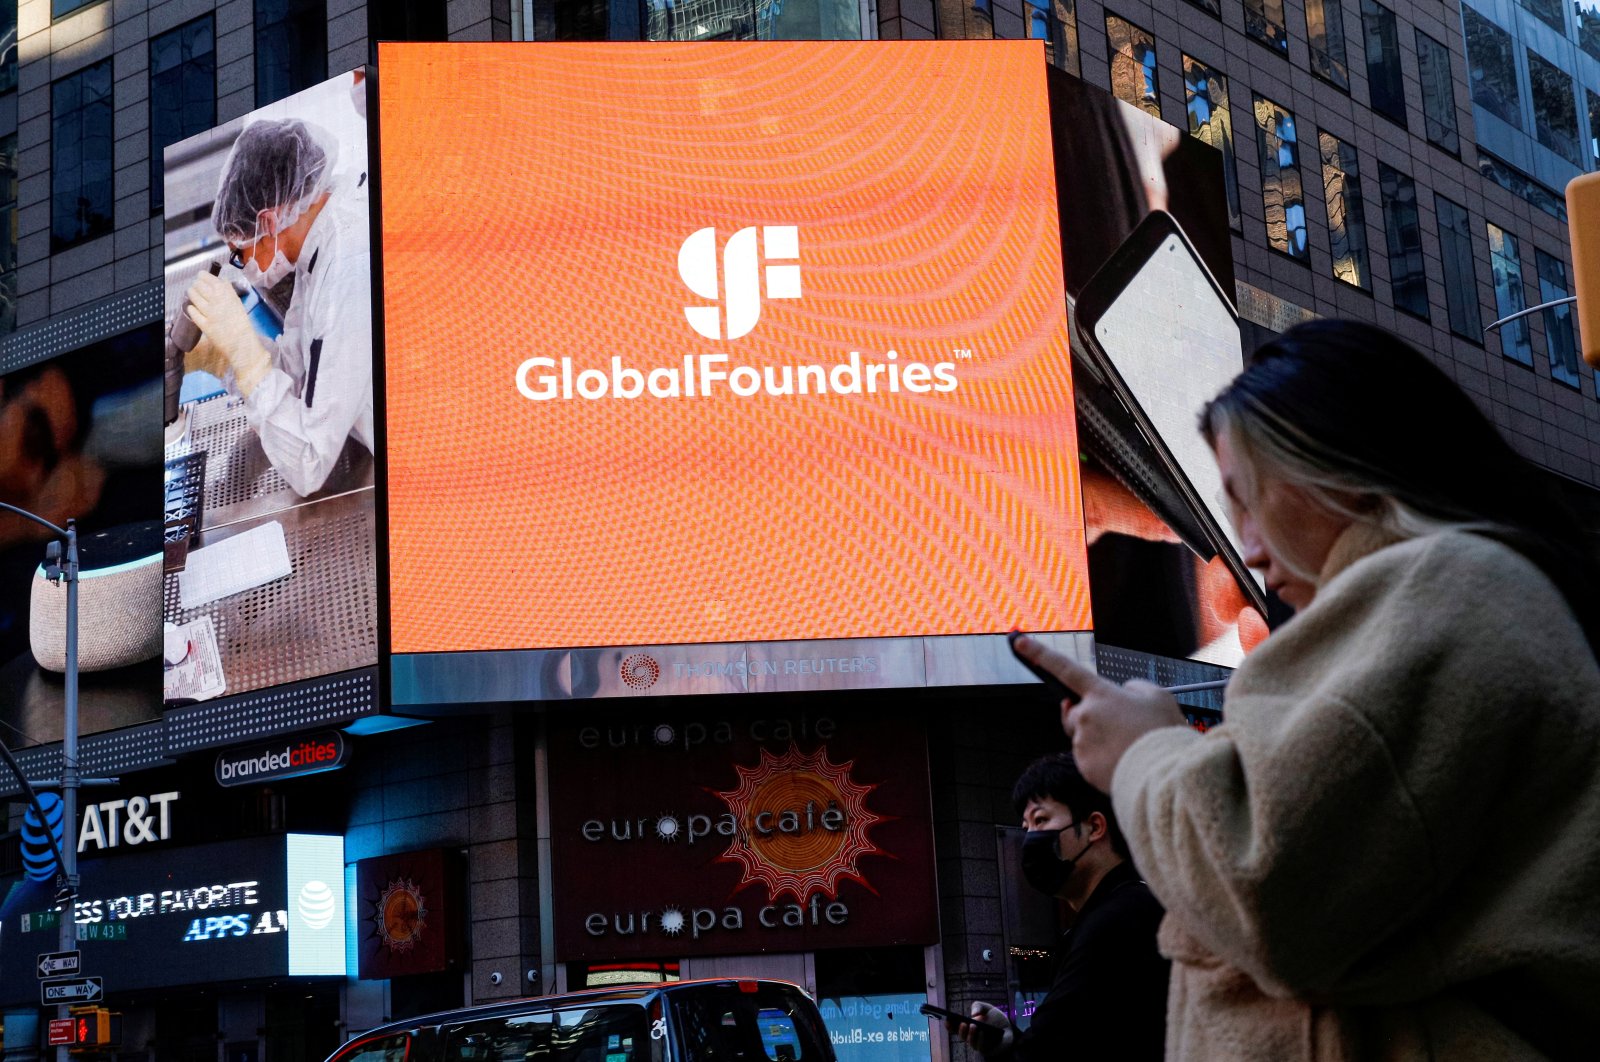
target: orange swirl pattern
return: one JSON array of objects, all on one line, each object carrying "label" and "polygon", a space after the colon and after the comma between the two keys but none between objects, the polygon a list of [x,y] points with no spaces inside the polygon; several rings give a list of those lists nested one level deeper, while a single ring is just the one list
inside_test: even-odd
[{"label": "orange swirl pattern", "polygon": [[[1043,52],[1039,42],[935,42],[382,45],[380,93],[393,642],[395,652],[927,635],[1091,628]],[[517,367],[530,357],[571,358],[577,369],[681,367],[685,355],[727,354],[729,368],[884,362],[891,349],[906,363],[951,363],[960,385],[949,393],[757,395],[528,400],[515,387]],[[739,340],[704,340],[685,320],[684,307],[705,304],[678,276],[678,249],[693,231],[714,225],[720,244],[741,227],[796,225],[803,297],[764,300],[756,328]],[[461,547],[486,527],[497,548],[467,553]]]}]

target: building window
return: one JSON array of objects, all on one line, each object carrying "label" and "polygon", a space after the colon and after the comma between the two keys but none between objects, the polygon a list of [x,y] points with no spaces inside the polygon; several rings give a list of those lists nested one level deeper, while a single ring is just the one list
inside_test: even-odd
[{"label": "building window", "polygon": [[1469,214],[1466,208],[1436,193],[1435,200],[1447,310],[1451,331],[1475,342],[1482,342],[1481,312],[1479,308]]},{"label": "building window", "polygon": [[1573,5],[1579,46],[1595,59],[1600,60],[1600,0],[1573,0]]},{"label": "building window", "polygon": [[1184,54],[1182,58],[1184,74],[1189,133],[1220,151],[1223,159],[1224,181],[1231,228],[1241,229],[1241,221],[1236,166],[1233,143],[1227,79],[1223,74]]},{"label": "building window", "polygon": [[1028,38],[1045,41],[1047,62],[1076,76],[1080,73],[1075,4],[1075,0],[1025,0],[1024,6]]},{"label": "building window", "polygon": [[17,43],[18,39],[17,8],[17,0],[4,0],[0,5],[0,93],[12,91],[17,87],[18,61]]},{"label": "building window", "polygon": [[1530,49],[1527,54],[1536,133],[1538,141],[1575,165],[1582,165],[1578,149],[1578,125],[1573,80],[1570,76]]},{"label": "building window", "polygon": [[[1545,330],[1546,344],[1552,375],[1556,380],[1576,388],[1580,387],[1579,358],[1572,321],[1572,303],[1541,310]],[[1540,303],[1549,302],[1569,297],[1572,293],[1569,287],[1566,262],[1537,249],[1535,255],[1540,288]]]},{"label": "building window", "polygon": [[1332,272],[1335,278],[1366,291],[1372,290],[1357,151],[1352,146],[1323,131],[1319,138],[1319,142],[1333,261]]},{"label": "building window", "polygon": [[1245,26],[1247,35],[1282,55],[1288,55],[1288,38],[1282,0],[1244,0]]},{"label": "building window", "polygon": [[[372,60],[376,62],[377,44],[381,41],[427,42],[448,40],[448,20],[445,0],[409,0],[405,3],[367,3],[369,48]],[[515,16],[523,15],[521,0],[511,5]],[[639,39],[636,32],[632,39]]]},{"label": "building window", "polygon": [[1254,96],[1254,106],[1257,128],[1268,244],[1274,249],[1301,261],[1309,260],[1308,238],[1294,117],[1291,112],[1260,96]]},{"label": "building window", "polygon": [[1114,96],[1139,108],[1160,119],[1155,40],[1149,32],[1122,18],[1108,14],[1105,18],[1111,74],[1111,87]]},{"label": "building window", "polygon": [[1371,106],[1373,110],[1404,128],[1407,124],[1397,25],[1393,11],[1374,0],[1362,0],[1361,11]]},{"label": "building window", "polygon": [[1585,88],[1590,135],[1590,151],[1591,157],[1590,168],[1594,170],[1600,170],[1600,94]]},{"label": "building window", "polygon": [[1415,188],[1412,178],[1380,162],[1378,168],[1392,290],[1395,307],[1425,320],[1430,319],[1418,209]]},{"label": "building window", "polygon": [[1418,29],[1416,33],[1419,72],[1422,90],[1422,102],[1427,139],[1451,154],[1459,154],[1459,142],[1449,49]]},{"label": "building window", "polygon": [[1349,91],[1350,86],[1340,0],[1306,0],[1306,15],[1312,72],[1345,92]]},{"label": "building window", "polygon": [[109,58],[53,83],[51,96],[52,114],[52,251],[57,251],[113,231],[113,91],[112,62]]},{"label": "building window", "polygon": [[1518,0],[1520,5],[1564,37],[1566,32],[1561,0]]},{"label": "building window", "polygon": [[[1516,236],[1489,222],[1487,228],[1496,301],[1497,320],[1526,309],[1519,245]],[[1503,355],[1528,367],[1532,367],[1531,333],[1527,317],[1504,324],[1498,331]]]},{"label": "building window", "polygon": [[1521,111],[1512,41],[1508,33],[1464,4],[1461,9],[1469,64],[1469,77],[1473,103],[1518,129],[1522,128]]},{"label": "building window", "polygon": [[150,110],[150,198],[152,214],[163,209],[164,197],[162,154],[165,147],[211,128],[216,124],[215,89],[215,61],[213,17],[208,15],[151,39],[149,44]]},{"label": "building window", "polygon": [[327,78],[327,26],[325,4],[317,0],[254,0],[256,104],[260,107],[317,84]]},{"label": "building window", "polygon": [[51,7],[51,19],[58,19],[62,17],[99,1],[100,0],[52,0]]},{"label": "building window", "polygon": [[1483,176],[1542,210],[1565,225],[1568,220],[1564,198],[1534,181],[1513,167],[1484,150],[1479,145],[1479,170]]},{"label": "building window", "polygon": [[1191,5],[1197,7],[1211,15],[1220,19],[1220,8],[1217,0],[1187,0]]},{"label": "building window", "polygon": [[17,213],[18,191],[17,136],[14,132],[0,140],[0,333],[10,333],[16,326],[17,278],[17,238],[18,222]]}]

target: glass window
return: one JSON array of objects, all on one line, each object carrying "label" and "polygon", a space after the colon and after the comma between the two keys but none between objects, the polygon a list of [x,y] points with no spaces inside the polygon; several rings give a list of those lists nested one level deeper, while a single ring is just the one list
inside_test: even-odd
[{"label": "glass window", "polygon": [[1350,86],[1340,0],[1306,0],[1306,15],[1312,72],[1348,93]]},{"label": "glass window", "polygon": [[89,6],[99,0],[52,0],[51,9],[52,19],[58,19],[79,9]]},{"label": "glass window", "polygon": [[1392,291],[1396,308],[1426,320],[1430,317],[1425,276],[1420,224],[1414,183],[1412,178],[1380,162],[1378,168]]},{"label": "glass window", "polygon": [[1561,0],[1518,0],[1521,6],[1561,34],[1565,36],[1565,26]]},{"label": "glass window", "polygon": [[262,106],[317,84],[327,78],[327,26],[325,4],[319,0],[254,0],[256,104]]},{"label": "glass window", "polygon": [[1270,100],[1255,95],[1254,106],[1257,128],[1268,244],[1274,249],[1304,262],[1309,259],[1308,238],[1301,179],[1298,162],[1298,145],[1293,114]]},{"label": "glass window", "polygon": [[1119,99],[1135,105],[1156,118],[1160,117],[1155,40],[1149,32],[1118,16],[1107,14],[1106,21],[1112,92]]},{"label": "glass window", "polygon": [[1512,40],[1508,33],[1469,7],[1462,5],[1462,13],[1473,102],[1514,127],[1522,128],[1521,110]]},{"label": "glass window", "polygon": [[[539,37],[546,40],[638,40],[641,9],[644,38],[649,40],[856,39],[861,38],[860,7],[856,0],[751,0],[742,3],[729,0],[646,0],[637,6],[624,0],[537,0],[535,11],[541,31],[547,18],[554,32]],[[966,37],[992,38],[992,18],[986,3],[971,3],[957,8],[941,2],[941,29]]]},{"label": "glass window", "polygon": [[152,213],[160,213],[164,202],[162,151],[165,147],[216,125],[213,16],[208,15],[151,39],[149,44],[150,110],[150,199]]},{"label": "glass window", "polygon": [[1288,38],[1282,0],[1244,0],[1245,26],[1247,35],[1282,55],[1288,55]]},{"label": "glass window", "polygon": [[[614,1004],[476,1020],[445,1027],[444,1062],[502,1062],[513,1059],[536,1058],[550,1062],[588,1062],[592,1059],[608,1062],[647,1062],[651,1057],[650,1026],[645,1008],[631,1004]],[[747,1054],[717,1057],[751,1057]]]},{"label": "glass window", "polygon": [[1459,142],[1449,49],[1418,29],[1415,33],[1427,140],[1453,154],[1459,154]]},{"label": "glass window", "polygon": [[18,223],[17,210],[18,196],[17,135],[13,133],[0,139],[0,334],[9,333],[16,328],[17,278],[17,249]]},{"label": "glass window", "polygon": [[411,1035],[406,1033],[360,1041],[354,1044],[344,1053],[337,1056],[332,1062],[407,1062],[410,1051]]},{"label": "glass window", "polygon": [[1189,132],[1202,141],[1220,150],[1223,159],[1224,181],[1231,227],[1239,230],[1241,223],[1236,166],[1233,143],[1227,79],[1223,74],[1184,54],[1182,58],[1185,81],[1186,104]]},{"label": "glass window", "polygon": [[[419,42],[444,41],[448,39],[446,0],[408,0],[404,3],[368,3],[369,35],[374,44],[379,41],[406,41]],[[519,1],[514,7],[522,6]]]},{"label": "glass window", "polygon": [[677,991],[670,998],[687,1058],[726,1062],[819,1062],[824,1057],[822,1045],[827,1035],[807,1010],[798,1006],[792,991],[762,986],[754,993],[738,991],[731,983],[688,991]]},{"label": "glass window", "polygon": [[52,84],[52,168],[52,250],[59,251],[82,241],[110,233],[113,227],[113,119],[112,60],[106,59]]},{"label": "glass window", "polygon": [[1574,0],[1573,5],[1579,46],[1590,55],[1600,61],[1600,0]]},{"label": "glass window", "polygon": [[1187,0],[1190,4],[1203,10],[1215,17],[1220,18],[1220,8],[1217,0]]},{"label": "glass window", "polygon": [[1080,69],[1075,6],[1075,0],[1025,0],[1024,9],[1028,23],[1027,30],[1029,39],[1045,40],[1047,61],[1077,77]]},{"label": "glass window", "polygon": [[1537,139],[1541,143],[1576,165],[1582,165],[1578,149],[1578,128],[1573,78],[1530,49],[1528,55],[1530,83]]},{"label": "glass window", "polygon": [[[1542,315],[1552,376],[1558,381],[1576,388],[1580,386],[1579,357],[1572,321],[1572,303],[1544,309]],[[1569,287],[1566,261],[1537,249],[1535,253],[1540,289],[1540,302],[1549,302],[1569,297],[1572,293]]]},{"label": "glass window", "polygon": [[1323,131],[1319,141],[1333,261],[1332,271],[1335,278],[1366,291],[1372,290],[1357,152],[1353,146]]},{"label": "glass window", "polygon": [[1482,175],[1565,224],[1568,220],[1564,198],[1532,180],[1518,170],[1484,150],[1479,146],[1479,168]]},{"label": "glass window", "polygon": [[0,4],[0,93],[12,91],[17,87],[18,58],[17,46],[18,38],[17,15],[17,0],[3,0]]},{"label": "glass window", "polygon": [[1600,94],[1585,88],[1590,136],[1591,169],[1600,170]]},{"label": "glass window", "polygon": [[[1497,320],[1526,309],[1519,245],[1516,236],[1489,222],[1487,228],[1496,301]],[[1502,352],[1505,356],[1526,366],[1532,367],[1531,333],[1528,318],[1522,318],[1503,325],[1498,329]]]},{"label": "glass window", "polygon": [[1481,343],[1482,325],[1478,296],[1469,216],[1466,208],[1436,193],[1435,200],[1447,310],[1451,331],[1463,337]]},{"label": "glass window", "polygon": [[1361,8],[1371,106],[1373,110],[1404,128],[1407,124],[1397,25],[1393,11],[1374,0],[1362,0]]}]

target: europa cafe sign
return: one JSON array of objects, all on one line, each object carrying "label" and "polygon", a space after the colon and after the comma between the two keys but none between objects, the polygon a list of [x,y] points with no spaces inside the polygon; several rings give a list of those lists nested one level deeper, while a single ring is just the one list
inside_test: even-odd
[{"label": "europa cafe sign", "polygon": [[[557,956],[564,961],[810,950],[828,947],[932,943],[937,933],[925,737],[916,720],[891,716],[841,718],[796,711],[789,717],[686,717],[670,712],[613,717],[603,722],[560,721],[552,730],[551,785]],[[628,777],[625,788],[606,781]]]}]

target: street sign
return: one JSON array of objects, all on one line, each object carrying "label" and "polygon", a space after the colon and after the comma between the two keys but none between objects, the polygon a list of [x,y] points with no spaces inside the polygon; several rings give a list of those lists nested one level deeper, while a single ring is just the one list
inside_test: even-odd
[{"label": "street sign", "polygon": [[37,975],[41,979],[81,973],[81,951],[70,951],[38,954]]},{"label": "street sign", "polygon": [[45,1006],[69,1003],[92,1002],[99,1000],[103,994],[103,980],[99,977],[78,977],[41,982],[41,1004]]},{"label": "street sign", "polygon": [[77,1043],[77,1020],[73,1018],[51,1019],[48,1024],[48,1042],[49,1046],[69,1045]]}]

